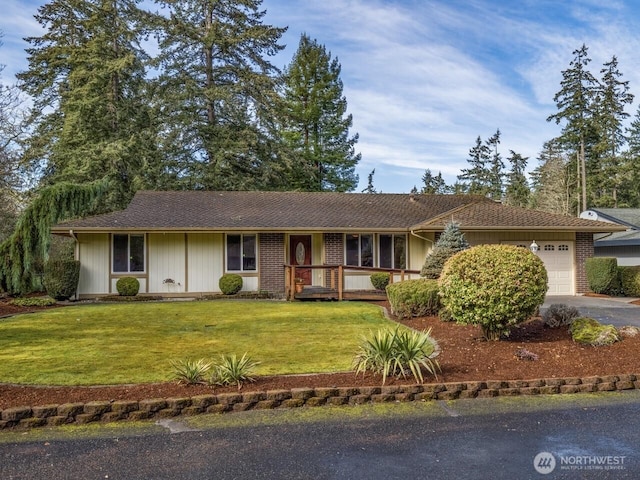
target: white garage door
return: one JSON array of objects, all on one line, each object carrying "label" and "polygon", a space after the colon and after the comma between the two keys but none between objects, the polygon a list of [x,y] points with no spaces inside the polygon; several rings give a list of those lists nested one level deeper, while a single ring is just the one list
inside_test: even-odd
[{"label": "white garage door", "polygon": [[[574,242],[566,241],[536,241],[539,246],[538,255],[544,263],[548,274],[548,295],[575,295],[574,283]],[[528,249],[531,242],[503,242],[522,246]]]}]

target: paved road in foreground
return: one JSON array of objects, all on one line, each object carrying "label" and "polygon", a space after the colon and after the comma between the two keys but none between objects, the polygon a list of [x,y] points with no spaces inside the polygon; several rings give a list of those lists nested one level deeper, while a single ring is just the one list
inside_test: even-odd
[{"label": "paved road in foreground", "polygon": [[640,477],[640,391],[618,393],[463,400],[455,401],[306,409],[261,412],[255,411],[219,416],[182,417],[156,424],[115,424],[108,426],[33,431],[26,433],[0,433],[0,478],[5,479],[312,479],[396,479],[419,478],[442,479],[515,479],[568,478],[628,479]]}]

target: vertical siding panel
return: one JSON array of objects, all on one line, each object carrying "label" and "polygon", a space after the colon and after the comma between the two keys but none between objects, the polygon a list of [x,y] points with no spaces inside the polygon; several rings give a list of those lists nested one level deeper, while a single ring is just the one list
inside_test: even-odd
[{"label": "vertical siding panel", "polygon": [[77,237],[79,242],[78,249],[78,258],[81,264],[78,291],[79,294],[105,294],[109,293],[109,274],[110,270],[109,259],[109,251],[110,247],[108,234],[78,234]]},{"label": "vertical siding panel", "polygon": [[[184,292],[185,282],[185,245],[184,234],[149,234],[148,238],[149,246],[149,269],[148,273],[149,277],[149,293],[162,294],[179,293]],[[164,284],[163,281],[169,278],[173,279],[175,283],[171,284]]]},{"label": "vertical siding panel", "polygon": [[224,256],[223,253],[223,235],[210,233],[190,233],[188,236],[188,273],[189,291],[193,292],[206,293],[219,292],[219,287],[218,282],[223,273]]}]

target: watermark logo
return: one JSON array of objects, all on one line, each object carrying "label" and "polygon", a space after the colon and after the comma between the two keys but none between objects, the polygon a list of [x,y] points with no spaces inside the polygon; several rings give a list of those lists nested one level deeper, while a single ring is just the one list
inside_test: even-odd
[{"label": "watermark logo", "polygon": [[619,470],[624,470],[626,456],[620,455],[559,455],[557,460],[551,452],[540,452],[534,458],[533,463],[535,470],[539,473],[544,475],[552,473],[558,465],[560,470],[600,470],[604,471]]},{"label": "watermark logo", "polygon": [[556,460],[553,454],[546,452],[539,452],[535,457],[533,462],[535,470],[539,473],[544,475],[549,474],[555,470],[556,464]]}]

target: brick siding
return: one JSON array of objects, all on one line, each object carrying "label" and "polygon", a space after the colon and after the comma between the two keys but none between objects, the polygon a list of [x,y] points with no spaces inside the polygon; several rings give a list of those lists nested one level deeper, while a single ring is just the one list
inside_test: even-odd
[{"label": "brick siding", "polygon": [[586,259],[594,256],[593,233],[577,232],[576,235],[575,253],[576,263],[576,293],[578,294],[585,293],[589,291],[585,267]]},{"label": "brick siding", "polygon": [[284,271],[285,253],[284,233],[261,233],[259,236],[259,289],[275,295],[283,295],[285,290],[285,275]]},{"label": "brick siding", "polygon": [[[343,234],[339,233],[323,233],[324,253],[324,263],[332,265],[343,264],[344,258]],[[330,287],[330,271],[326,269],[324,276],[325,287]]]}]

